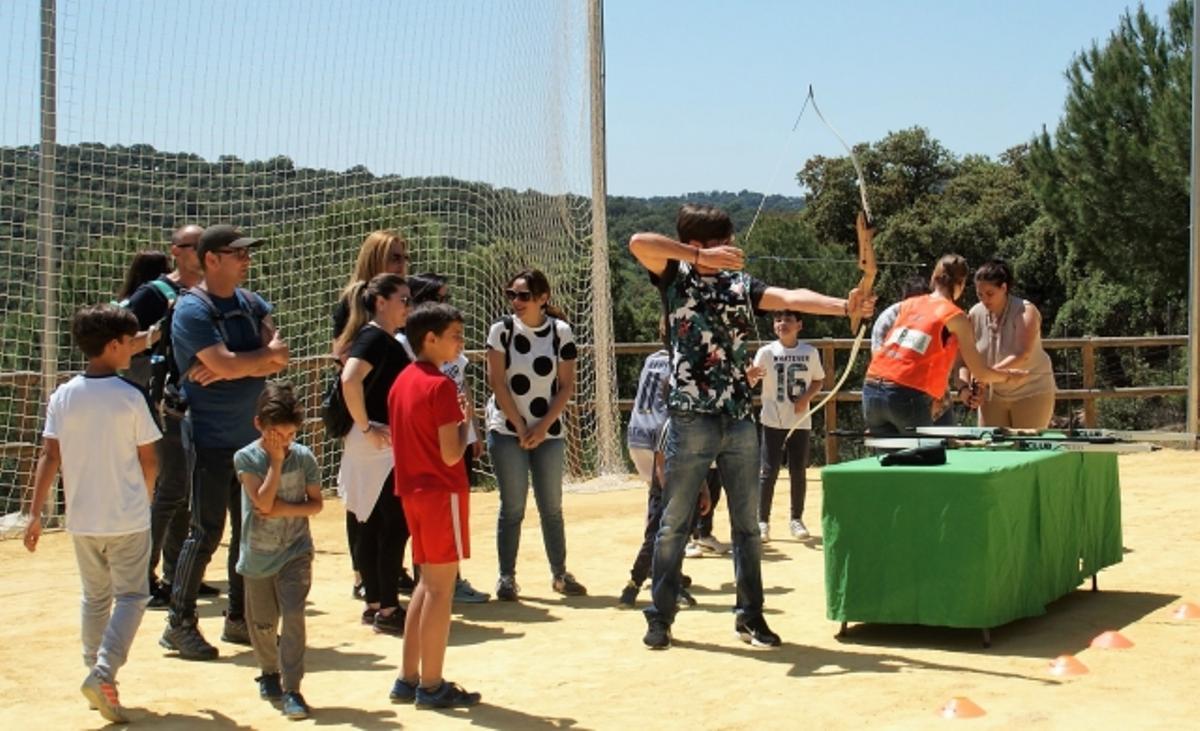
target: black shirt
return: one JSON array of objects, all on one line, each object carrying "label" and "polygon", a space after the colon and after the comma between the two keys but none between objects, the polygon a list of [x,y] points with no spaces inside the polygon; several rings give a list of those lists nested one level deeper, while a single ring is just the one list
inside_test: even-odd
[{"label": "black shirt", "polygon": [[391,386],[402,370],[411,362],[404,348],[395,337],[382,329],[371,325],[366,325],[361,329],[351,345],[348,356],[366,361],[371,364],[372,369],[364,379],[364,394],[367,413],[369,420],[384,424],[389,423],[387,400]]},{"label": "black shirt", "polygon": [[[148,387],[151,376],[151,353],[158,352],[165,356],[170,375],[168,380],[175,382],[177,374],[174,359],[169,353],[171,333],[170,329],[172,304],[155,284],[148,282],[139,286],[128,299],[127,309],[133,313],[138,320],[139,330],[146,330],[157,323],[161,323],[159,340],[157,344],[133,357],[127,374],[129,379],[144,389]],[[177,297],[182,290],[182,286],[164,274],[158,278],[169,285]]]}]

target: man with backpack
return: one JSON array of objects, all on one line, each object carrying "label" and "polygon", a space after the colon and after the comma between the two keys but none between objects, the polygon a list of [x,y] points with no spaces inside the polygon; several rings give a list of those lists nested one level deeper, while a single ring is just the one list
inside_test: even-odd
[{"label": "man with backpack", "polygon": [[[138,320],[140,331],[157,335],[146,339],[153,344],[132,359],[127,376],[147,391],[152,413],[159,421],[163,437],[158,443],[159,473],[151,509],[150,607],[164,608],[168,605],[177,559],[188,529],[190,488],[181,436],[181,424],[185,408],[178,391],[179,378],[173,358],[170,333],[174,305],[181,291],[196,286],[204,277],[195,251],[204,228],[197,225],[187,225],[174,231],[171,238],[171,251],[174,262],[174,271],[141,285],[125,300],[117,304],[133,313]],[[201,594],[216,594],[215,588],[203,584]],[[161,583],[155,573],[161,556],[163,570]]]},{"label": "man with backpack", "polygon": [[264,242],[247,236],[231,225],[210,226],[200,236],[195,250],[205,279],[179,297],[172,320],[171,341],[187,411],[182,424],[183,441],[191,471],[192,513],[190,528],[175,570],[167,625],[159,644],[188,660],[214,660],[220,652],[199,633],[196,615],[196,599],[204,572],[222,537],[227,512],[231,526],[228,569],[229,581],[228,605],[222,637],[223,641],[250,644],[245,620],[243,583],[236,569],[241,524],[240,487],[232,460],[237,450],[259,437],[254,425],[255,405],[268,376],[281,371],[288,364],[289,352],[270,318],[271,306],[261,297],[240,287],[249,270],[251,248]]}]

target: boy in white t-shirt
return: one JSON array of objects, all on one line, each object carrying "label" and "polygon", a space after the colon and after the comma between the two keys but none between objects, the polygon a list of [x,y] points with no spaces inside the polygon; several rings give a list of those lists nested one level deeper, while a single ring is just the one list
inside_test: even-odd
[{"label": "boy in white t-shirt", "polygon": [[[759,528],[762,542],[769,541],[770,514],[775,485],[783,458],[786,454],[791,487],[790,531],[798,540],[808,539],[809,533],[802,519],[806,487],[805,470],[807,466],[812,417],[800,418],[808,412],[813,398],[820,390],[825,375],[818,352],[813,346],[797,340],[803,325],[798,313],[787,311],[773,312],[774,331],[779,339],[759,348],[753,364],[761,370],[762,398],[761,419]],[[794,428],[792,436],[787,438],[788,432]]]},{"label": "boy in white t-shirt", "polygon": [[133,313],[109,303],[81,309],[72,320],[72,337],[88,359],[86,370],[55,390],[48,403],[43,449],[37,465],[29,523],[24,534],[24,546],[35,552],[41,533],[41,512],[61,467],[65,497],[66,529],[72,538],[83,588],[81,632],[85,665],[89,672],[80,690],[107,721],[122,723],[127,721],[116,687],[117,670],[124,664],[149,599],[150,505],[157,475],[156,443],[162,436],[151,415],[145,392],[116,374],[129,367],[139,323]]}]

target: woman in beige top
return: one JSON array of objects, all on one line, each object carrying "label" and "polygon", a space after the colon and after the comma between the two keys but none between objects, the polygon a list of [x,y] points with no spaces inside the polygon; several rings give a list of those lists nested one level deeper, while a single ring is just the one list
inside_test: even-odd
[{"label": "woman in beige top", "polygon": [[[992,368],[1020,368],[1028,371],[1028,375],[1010,382],[987,384],[967,402],[978,406],[979,426],[1043,429],[1048,426],[1054,409],[1056,389],[1051,360],[1042,345],[1040,313],[1034,304],[1012,293],[1013,278],[1010,267],[1003,260],[993,259],[982,265],[973,276],[979,302],[971,308],[968,314],[974,330],[977,349]],[[969,379],[965,367],[961,372],[964,380]]]}]

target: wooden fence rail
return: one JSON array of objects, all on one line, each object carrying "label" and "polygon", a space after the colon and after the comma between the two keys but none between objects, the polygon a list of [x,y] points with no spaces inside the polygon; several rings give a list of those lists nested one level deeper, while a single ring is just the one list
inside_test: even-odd
[{"label": "wooden fence rail", "polygon": [[[1185,347],[1189,341],[1186,335],[1167,336],[1050,338],[1042,340],[1046,350],[1078,350],[1081,354],[1080,388],[1059,389],[1055,400],[1082,403],[1084,411],[1083,426],[1094,429],[1098,424],[1097,402],[1101,399],[1139,399],[1156,396],[1187,396],[1188,385],[1143,386],[1116,388],[1096,388],[1096,356],[1099,349],[1134,349],[1150,347]],[[850,351],[854,340],[846,338],[821,338],[807,341],[818,349],[821,354],[823,367],[827,375],[826,385],[831,385],[842,371],[834,366],[837,351]],[[837,428],[837,403],[861,402],[861,389],[848,390],[844,388],[823,407],[826,433]],[[615,345],[615,353],[618,357],[650,354],[663,346],[657,342],[645,343],[620,343]],[[827,435],[825,442],[826,465],[834,463],[838,460],[838,439]],[[633,399],[618,399],[618,407],[623,411],[629,411],[633,405]],[[749,346],[752,352],[765,343],[754,343]],[[822,391],[818,398],[822,398],[828,391]]]}]

